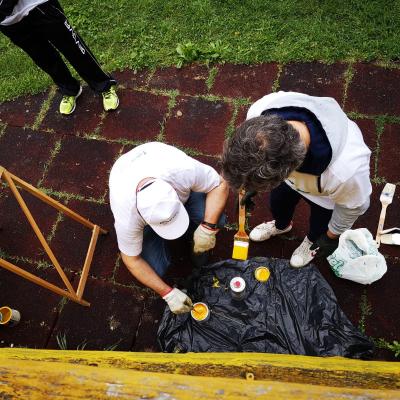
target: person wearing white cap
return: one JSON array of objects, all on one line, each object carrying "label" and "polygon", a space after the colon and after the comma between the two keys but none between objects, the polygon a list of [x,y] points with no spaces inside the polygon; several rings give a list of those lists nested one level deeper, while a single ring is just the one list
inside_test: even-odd
[{"label": "person wearing white cap", "polygon": [[171,311],[177,314],[189,312],[192,306],[191,299],[179,289],[170,287],[162,278],[170,264],[168,241],[193,233],[193,250],[195,254],[205,254],[216,245],[216,235],[224,220],[223,212],[229,192],[227,184],[213,168],[190,157],[175,147],[158,142],[152,142],[138,146],[120,157],[115,163],[111,170],[109,183],[111,208],[114,215],[118,244],[123,262],[136,279],[156,292],[166,301]]}]

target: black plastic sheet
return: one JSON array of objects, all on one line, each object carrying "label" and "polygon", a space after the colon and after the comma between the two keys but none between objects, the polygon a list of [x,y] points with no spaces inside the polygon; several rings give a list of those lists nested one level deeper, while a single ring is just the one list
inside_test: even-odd
[{"label": "black plastic sheet", "polygon": [[[194,302],[203,301],[210,307],[210,320],[200,322],[193,320],[190,314],[174,315],[166,308],[158,330],[158,339],[161,349],[166,352],[258,352],[320,356],[342,356],[354,358],[371,358],[373,351],[373,344],[353,326],[338,305],[333,291],[315,266],[311,265],[300,269],[291,268],[287,260],[262,258],[258,257],[246,261],[226,260],[199,269],[191,281],[188,294]],[[243,300],[233,299],[229,286],[230,280],[236,276],[241,276],[246,282],[246,294]],[[259,282],[254,276],[254,270],[260,266],[267,266],[271,274],[267,282]]]}]

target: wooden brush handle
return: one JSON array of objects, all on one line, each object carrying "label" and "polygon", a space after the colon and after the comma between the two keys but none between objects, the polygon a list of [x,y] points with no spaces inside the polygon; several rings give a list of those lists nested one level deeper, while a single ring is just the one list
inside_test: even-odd
[{"label": "wooden brush handle", "polygon": [[376,237],[376,242],[379,248],[380,245],[381,239],[381,233],[383,229],[386,215],[387,204],[382,204],[382,207],[379,220]]},{"label": "wooden brush handle", "polygon": [[238,198],[239,216],[239,232],[245,232],[245,205],[241,206],[241,201],[245,193],[244,189],[239,192]]}]

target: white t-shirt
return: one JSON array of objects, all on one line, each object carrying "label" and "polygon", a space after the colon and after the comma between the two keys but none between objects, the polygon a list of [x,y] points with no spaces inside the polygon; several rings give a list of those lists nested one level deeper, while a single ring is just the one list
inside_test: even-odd
[{"label": "white t-shirt", "polygon": [[157,142],[151,142],[139,146],[123,155],[117,160],[112,168],[109,181],[110,193],[110,204],[114,216],[119,250],[129,256],[136,256],[142,253],[143,231],[146,224],[138,212],[136,205],[136,189],[139,182],[146,177],[159,178],[170,184],[176,191],[180,200],[184,203],[188,200],[191,192],[199,192],[208,193],[220,184],[220,176],[213,168],[190,157],[180,150],[172,146]]},{"label": "white t-shirt", "polygon": [[5,26],[12,25],[21,21],[24,17],[28,15],[31,10],[37,6],[44,3],[49,0],[19,0],[15,6],[13,10],[12,14],[5,18],[0,24]]}]

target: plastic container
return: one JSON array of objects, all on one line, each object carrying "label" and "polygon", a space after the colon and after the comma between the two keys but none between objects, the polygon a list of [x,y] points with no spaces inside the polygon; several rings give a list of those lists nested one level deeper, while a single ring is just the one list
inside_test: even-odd
[{"label": "plastic container", "polygon": [[9,308],[11,307],[4,306],[0,308],[0,325],[13,326],[19,323],[21,316],[19,311]]},{"label": "plastic container", "polygon": [[210,311],[206,303],[200,302],[198,302],[193,304],[193,308],[191,311],[191,315],[194,320],[198,322],[203,322],[207,321],[210,317]]},{"label": "plastic container", "polygon": [[267,282],[270,277],[270,270],[265,266],[261,266],[257,268],[256,268],[254,272],[255,279],[259,281],[260,282]]},{"label": "plastic container", "polygon": [[231,294],[233,299],[238,300],[243,300],[246,295],[246,283],[243,278],[239,277],[235,277],[231,279],[230,284]]}]

